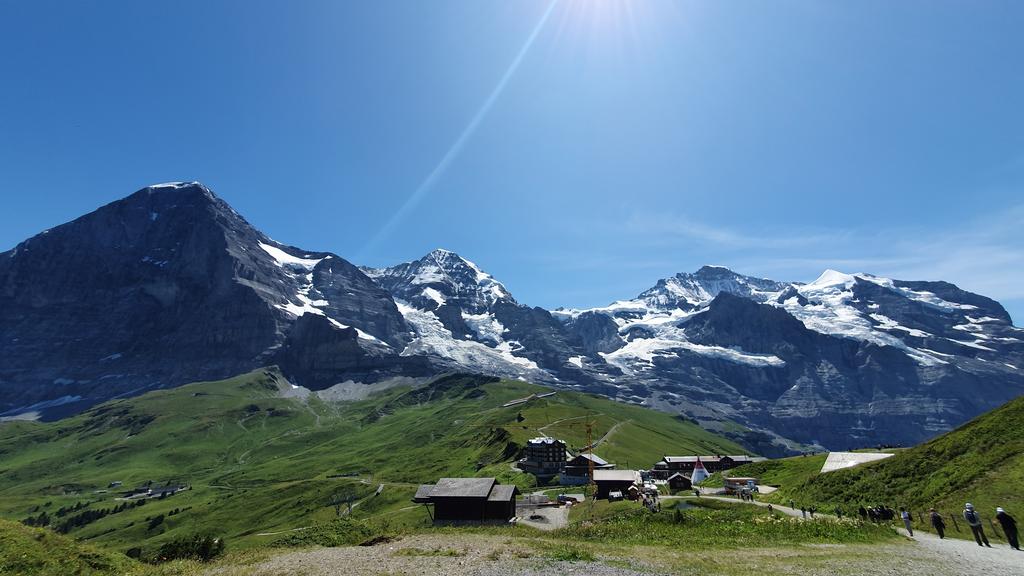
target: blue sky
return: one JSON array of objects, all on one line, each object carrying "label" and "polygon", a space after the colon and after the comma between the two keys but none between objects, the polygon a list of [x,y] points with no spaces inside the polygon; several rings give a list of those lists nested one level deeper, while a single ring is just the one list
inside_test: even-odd
[{"label": "blue sky", "polygon": [[598,305],[635,295],[662,277],[710,263],[777,279],[811,281],[826,267],[910,279],[944,279],[1003,301],[1020,326],[1024,313],[1024,33],[1024,2],[630,2],[618,1],[416,2],[0,2],[0,250],[153,182],[202,180],[269,236],[307,249],[333,251],[360,264],[383,265],[416,258],[436,246],[456,250],[498,277],[524,303],[549,307]]}]

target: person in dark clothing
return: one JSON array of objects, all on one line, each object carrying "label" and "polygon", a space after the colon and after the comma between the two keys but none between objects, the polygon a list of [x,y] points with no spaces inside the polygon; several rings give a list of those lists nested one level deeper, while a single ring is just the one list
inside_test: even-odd
[{"label": "person in dark clothing", "polygon": [[1008,542],[1011,547],[1016,550],[1020,550],[1019,543],[1017,526],[1014,518],[1007,513],[1002,507],[997,507],[995,518],[1002,528],[1006,536]]},{"label": "person in dark clothing", "polygon": [[945,522],[940,514],[932,507],[929,511],[930,520],[932,525],[940,539],[944,539]]},{"label": "person in dark clothing", "polygon": [[858,513],[861,518],[862,521],[866,521],[868,517],[868,513],[866,509],[865,509],[863,505],[862,504],[859,508]]},{"label": "person in dark clothing", "polygon": [[991,547],[987,538],[984,533],[981,517],[975,510],[971,503],[967,503],[963,512],[963,517],[968,524],[978,545],[981,546]]},{"label": "person in dark clothing", "polygon": [[800,510],[801,510],[802,516],[805,520],[807,517],[807,511],[805,507],[801,506]]}]

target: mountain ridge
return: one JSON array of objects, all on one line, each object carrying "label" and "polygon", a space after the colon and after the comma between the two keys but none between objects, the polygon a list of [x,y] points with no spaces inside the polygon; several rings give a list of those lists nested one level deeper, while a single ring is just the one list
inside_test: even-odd
[{"label": "mountain ridge", "polygon": [[275,241],[253,227],[205,186],[195,182],[154,185],[29,239],[0,256],[0,355],[16,359],[0,368],[0,417],[35,411],[50,419],[113,397],[205,379],[225,378],[268,364],[278,364],[289,379],[314,390],[346,381],[370,383],[397,376],[422,377],[449,371],[469,371],[585,391],[685,415],[721,432],[728,429],[751,448],[764,453],[813,446],[919,442],[1024,392],[1024,335],[999,303],[944,282],[905,281],[828,270],[809,284],[758,278],[713,265],[663,278],[634,298],[595,308],[548,310],[519,303],[500,281],[457,253],[438,248],[415,260],[383,268],[360,267],[331,252],[306,250]]}]

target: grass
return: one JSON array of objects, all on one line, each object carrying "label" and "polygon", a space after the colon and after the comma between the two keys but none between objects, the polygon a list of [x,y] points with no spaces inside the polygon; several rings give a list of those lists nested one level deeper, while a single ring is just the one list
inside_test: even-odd
[{"label": "grass", "polygon": [[[932,531],[926,516],[928,509],[934,507],[945,517],[948,536],[970,538],[970,533],[959,516],[965,502],[972,502],[986,520],[992,517],[996,506],[1002,506],[1012,513],[1024,514],[1024,500],[1019,487],[1024,484],[1024,438],[1015,432],[1024,428],[1024,398],[1018,398],[997,409],[982,415],[954,430],[913,448],[893,450],[894,456],[884,460],[824,474],[819,473],[826,454],[751,463],[726,472],[725,476],[750,476],[759,478],[763,484],[781,487],[776,493],[762,496],[761,500],[788,505],[815,507],[828,514],[840,509],[847,515],[854,515],[860,506],[870,507],[881,504],[897,509],[904,506],[913,513],[915,530]],[[722,486],[723,475],[717,473],[704,482],[703,486]],[[1001,532],[989,527],[996,539],[1004,539]]]},{"label": "grass", "polygon": [[743,465],[727,471],[714,473],[707,479],[699,484],[704,487],[724,487],[724,479],[728,477],[751,477],[758,478],[761,484],[776,487],[794,485],[818,474],[828,454],[816,454],[814,455],[804,455],[787,458],[768,460]]},{"label": "grass", "polygon": [[27,527],[17,523],[0,520],[0,574],[12,576],[30,575],[47,576],[62,576],[71,575],[94,576],[142,574],[145,569],[143,565],[131,560],[122,554],[103,551],[92,546],[80,544],[71,539],[48,530]]},{"label": "grass", "polygon": [[806,471],[789,479],[778,492],[766,498],[777,502],[798,501],[846,507],[849,512],[861,505],[869,506],[880,503],[895,507],[904,506],[913,511],[925,511],[930,507],[935,507],[950,514],[960,511],[964,503],[970,501],[986,516],[990,516],[998,505],[1018,514],[1024,513],[1024,499],[1019,488],[1024,482],[1024,438],[1017,431],[1024,429],[1024,396],[977,418],[952,431],[916,447],[900,451],[891,458],[853,468],[821,474]]},{"label": "grass", "polygon": [[553,547],[548,550],[545,555],[549,559],[557,561],[574,562],[591,562],[595,561],[595,556],[590,550],[576,546],[566,544],[562,544]]},{"label": "grass", "polygon": [[587,443],[586,422],[593,422],[593,438],[599,438],[618,426],[594,452],[621,465],[650,466],[665,453],[743,453],[738,445],[670,415],[571,391],[505,409],[504,402],[546,390],[529,383],[459,375],[440,378],[423,388],[397,387],[355,402],[337,403],[283,397],[291,388],[276,370],[266,369],[223,381],[199,383],[100,405],[80,415],[53,423],[15,422],[0,424],[0,517],[16,520],[46,514],[54,524],[60,509],[80,505],[83,512],[115,507],[116,490],[107,486],[116,480],[131,488],[148,481],[188,483],[192,490],[107,516],[71,531],[71,537],[122,552],[135,546],[152,549],[167,541],[201,532],[225,537],[230,550],[242,550],[297,538],[342,538],[347,544],[357,531],[325,528],[338,520],[335,500],[353,500],[352,521],[372,521],[374,530],[414,530],[428,521],[423,509],[409,502],[418,485],[445,476],[493,476],[527,490],[536,484],[532,476],[512,471],[510,464],[528,439],[543,431],[578,447]]},{"label": "grass", "polygon": [[[552,532],[552,536],[564,540],[599,543],[612,542],[622,545],[645,546],[665,546],[678,549],[701,549],[747,547],[776,547],[809,544],[865,544],[896,539],[896,535],[890,528],[848,519],[841,520],[827,519],[804,521],[777,514],[773,515],[762,507],[704,499],[685,499],[677,501],[667,499],[662,512],[653,514],[633,502],[596,502],[592,517],[584,504],[571,518],[572,522],[568,527]],[[683,502],[685,509],[672,509],[672,502]]]}]

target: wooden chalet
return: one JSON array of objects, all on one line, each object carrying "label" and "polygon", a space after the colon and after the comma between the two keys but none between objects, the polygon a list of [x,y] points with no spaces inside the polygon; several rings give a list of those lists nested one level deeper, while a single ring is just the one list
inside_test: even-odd
[{"label": "wooden chalet", "polygon": [[675,491],[692,489],[692,483],[690,477],[685,475],[681,472],[677,472],[668,477],[667,481],[671,490]]},{"label": "wooden chalet", "polygon": [[631,488],[639,489],[643,484],[640,474],[636,471],[632,470],[609,470],[595,470],[593,479],[596,486],[596,499],[607,499],[610,492],[620,492],[625,495],[629,493]]},{"label": "wooden chalet", "polygon": [[516,486],[498,484],[495,478],[441,478],[435,485],[421,485],[413,498],[413,502],[433,505],[432,520],[437,523],[462,522],[507,522],[516,515],[516,495],[520,493]]},{"label": "wooden chalet", "polygon": [[590,468],[592,463],[594,471],[601,470],[610,470],[615,468],[615,465],[610,463],[598,456],[587,453],[583,453],[574,457],[566,463],[560,478],[561,485],[581,485],[588,484],[590,480]]}]

